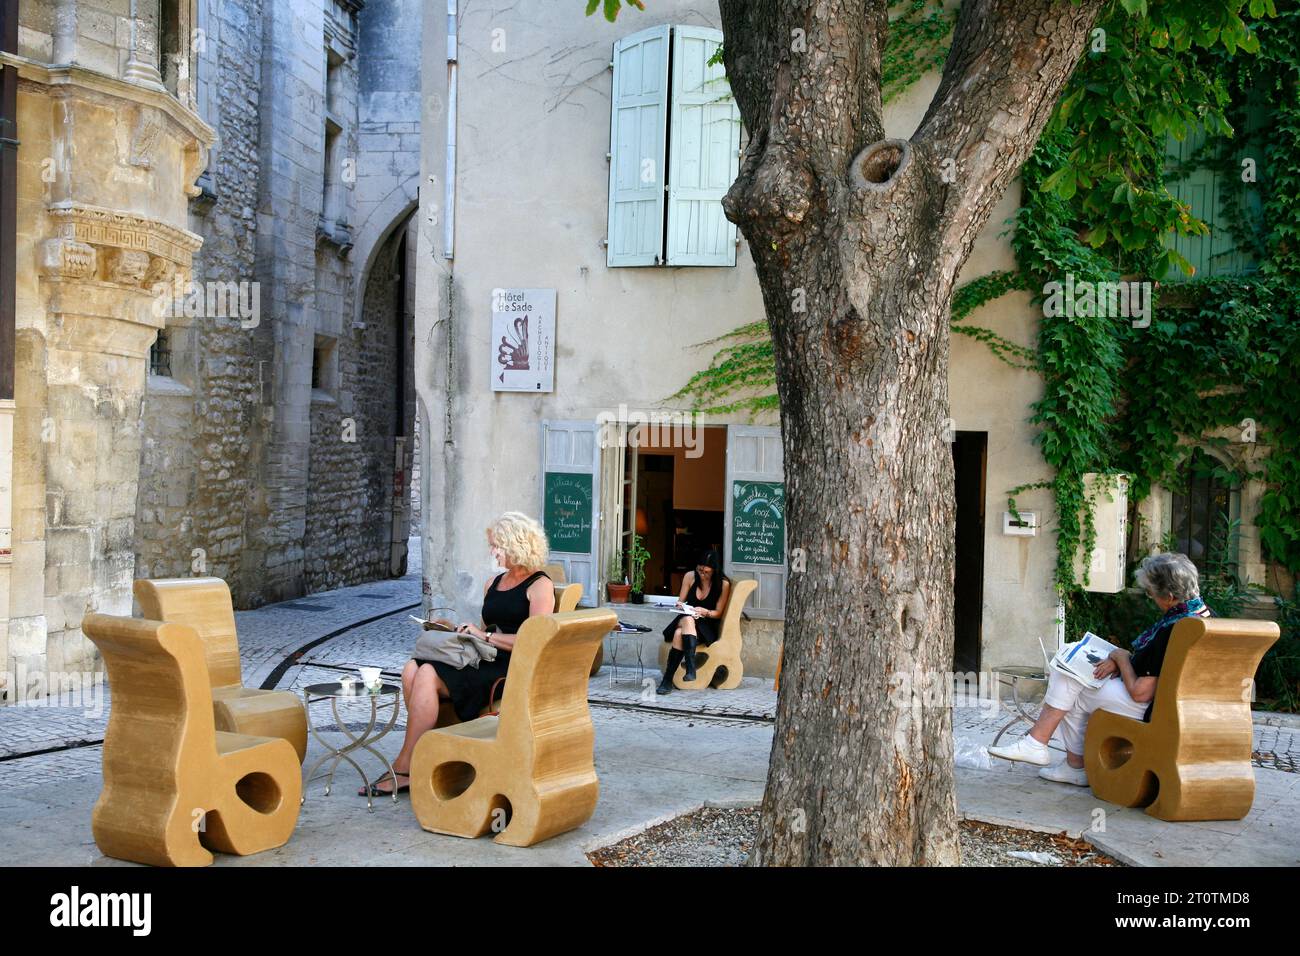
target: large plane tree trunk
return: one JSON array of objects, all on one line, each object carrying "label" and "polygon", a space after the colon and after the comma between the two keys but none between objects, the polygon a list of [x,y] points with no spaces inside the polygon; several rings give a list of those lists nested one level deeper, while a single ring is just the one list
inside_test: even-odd
[{"label": "large plane tree trunk", "polygon": [[757,268],[775,348],[788,495],[788,548],[802,550],[805,569],[792,568],[787,596],[784,669],[766,792],[752,862],[759,865],[956,864],[958,857],[950,711],[942,698],[952,665],[954,535],[953,470],[948,433],[949,306],[956,278],[990,212],[1030,152],[1084,47],[1102,0],[963,0],[941,86],[911,140],[886,140],[881,117],[880,54],[887,26],[886,2],[869,0],[721,0],[725,66],[751,139],[724,208],[746,237]]}]

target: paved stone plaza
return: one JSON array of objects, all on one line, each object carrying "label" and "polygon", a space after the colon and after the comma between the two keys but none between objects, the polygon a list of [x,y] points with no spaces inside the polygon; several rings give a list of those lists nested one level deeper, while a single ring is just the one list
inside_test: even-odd
[{"label": "paved stone plaza", "polygon": [[[586,864],[585,851],[706,803],[725,805],[750,804],[761,799],[777,699],[771,680],[748,677],[737,690],[653,695],[658,661],[647,661],[643,672],[620,651],[616,682],[608,665],[592,678],[589,691],[602,793],[594,818],[577,830],[527,851],[427,834],[416,823],[407,799],[376,801],[375,813],[368,813],[353,769],[343,766],[329,798],[321,781],[311,782],[295,837],[286,848],[244,859],[217,857],[220,865],[331,864]],[[1099,803],[1088,791],[1038,780],[1032,768],[990,760],[983,749],[1010,717],[1008,707],[977,699],[953,711],[960,810],[971,819],[1084,837],[1122,861],[1137,865],[1300,865],[1300,834],[1292,824],[1300,804],[1300,720],[1258,713],[1255,731],[1257,799],[1248,818],[1232,823],[1166,824],[1138,812]],[[102,688],[80,702],[63,699],[58,706],[15,706],[0,710],[0,858],[11,864],[107,864],[90,837],[90,810],[99,792],[103,733],[112,697]],[[416,631],[407,614],[419,612],[419,567],[403,578],[328,592],[237,614],[246,685],[298,690],[309,684],[332,680],[362,664],[380,665],[394,679],[409,655]],[[390,757],[396,753],[405,719],[379,745]],[[369,715],[343,711],[344,720],[352,727]],[[307,762],[322,751],[313,740]]]}]

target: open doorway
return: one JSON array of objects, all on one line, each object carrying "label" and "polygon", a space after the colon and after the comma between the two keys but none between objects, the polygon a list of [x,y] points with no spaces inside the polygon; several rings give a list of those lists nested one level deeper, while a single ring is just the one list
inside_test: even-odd
[{"label": "open doorway", "polygon": [[725,513],[726,427],[712,426],[698,429],[699,439],[692,448],[657,445],[644,427],[630,434],[624,461],[622,550],[626,553],[633,533],[639,534],[650,555],[645,564],[645,594],[679,594],[685,573],[694,569],[699,552],[713,548],[722,554]]},{"label": "open doorway", "polygon": [[958,672],[977,672],[980,667],[980,653],[982,637],[985,478],[987,457],[987,432],[957,432],[951,446],[954,461],[956,517],[955,526],[954,633],[954,670]]}]

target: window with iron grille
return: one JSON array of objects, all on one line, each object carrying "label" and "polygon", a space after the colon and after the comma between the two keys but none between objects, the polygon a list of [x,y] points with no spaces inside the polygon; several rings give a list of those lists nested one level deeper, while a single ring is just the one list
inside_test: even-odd
[{"label": "window with iron grille", "polygon": [[160,330],[150,350],[149,357],[149,373],[158,376],[171,376],[171,351],[167,332]]},{"label": "window with iron grille", "polygon": [[1238,517],[1239,503],[1237,483],[1226,467],[1215,457],[1198,448],[1181,464],[1174,479],[1167,484],[1171,494],[1170,543],[1173,549],[1187,555],[1203,573],[1209,568],[1235,565],[1237,558],[1233,523]]}]

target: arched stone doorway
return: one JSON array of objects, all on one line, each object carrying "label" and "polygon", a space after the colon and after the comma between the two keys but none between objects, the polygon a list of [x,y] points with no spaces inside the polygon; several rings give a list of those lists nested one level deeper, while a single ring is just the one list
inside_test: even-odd
[{"label": "arched stone doorway", "polygon": [[415,247],[414,216],[408,213],[381,244],[361,285],[361,308],[350,332],[334,340],[318,336],[312,366],[311,452],[309,466],[304,562],[306,593],[404,574],[407,569],[415,403],[413,376]]}]

